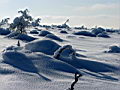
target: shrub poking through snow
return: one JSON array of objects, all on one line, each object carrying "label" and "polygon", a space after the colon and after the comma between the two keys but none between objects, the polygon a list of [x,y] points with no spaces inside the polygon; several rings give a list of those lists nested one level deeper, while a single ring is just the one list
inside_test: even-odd
[{"label": "shrub poking through snow", "polygon": [[76,72],[75,75],[75,81],[71,84],[71,88],[67,89],[70,90],[74,90],[74,87],[75,85],[78,81],[79,77],[81,77],[83,75]]},{"label": "shrub poking through snow", "polygon": [[111,46],[109,47],[109,51],[106,52],[110,53],[120,53],[120,46],[116,45]]}]

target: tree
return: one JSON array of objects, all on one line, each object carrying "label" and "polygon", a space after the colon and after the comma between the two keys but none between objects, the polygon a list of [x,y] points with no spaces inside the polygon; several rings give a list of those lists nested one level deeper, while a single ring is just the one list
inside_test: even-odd
[{"label": "tree", "polygon": [[23,10],[21,10],[17,12],[22,14],[22,15],[18,17],[17,17],[12,21],[14,22],[10,24],[10,28],[12,29],[16,29],[16,31],[18,31],[20,33],[26,33],[25,28],[29,26],[30,25],[30,21],[34,20],[33,19],[28,13],[29,12],[28,9],[26,9],[22,11]]},{"label": "tree", "polygon": [[41,18],[37,18],[33,23],[32,21],[32,26],[35,27],[40,25],[39,22],[40,24]]},{"label": "tree", "polygon": [[6,18],[2,19],[2,21],[0,23],[0,27],[3,25],[8,24],[8,22],[10,18]]}]

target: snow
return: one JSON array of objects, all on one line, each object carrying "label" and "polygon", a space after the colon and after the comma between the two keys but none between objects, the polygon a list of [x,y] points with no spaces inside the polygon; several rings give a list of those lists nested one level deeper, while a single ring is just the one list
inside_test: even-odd
[{"label": "snow", "polygon": [[109,51],[106,52],[110,53],[120,53],[120,46],[118,45],[113,45],[109,47]]},{"label": "snow", "polygon": [[41,40],[37,40],[29,43],[25,45],[25,49],[26,49],[33,52],[42,52],[49,55],[53,55],[56,50],[60,47],[60,45],[53,41],[49,40],[43,40],[45,39]]},{"label": "snow", "polygon": [[53,34],[47,34],[45,37],[58,41],[62,42],[63,40],[57,36]]},{"label": "snow", "polygon": [[[109,34],[110,38],[94,37],[83,36],[72,34],[77,31],[74,29],[68,31],[67,30],[68,34],[64,34],[60,33],[60,31],[56,29],[50,29],[47,34],[46,34],[46,30],[45,32],[44,37],[37,36],[38,39],[30,42],[25,42],[20,40],[20,46],[17,46],[18,39],[10,38],[18,36],[18,34],[14,33],[8,35],[7,37],[11,37],[9,38],[4,38],[5,36],[0,36],[0,90],[66,90],[71,87],[70,86],[73,81],[74,81],[74,73],[77,72],[81,73],[83,75],[79,80],[75,86],[75,90],[119,90],[120,86],[120,53],[115,53],[119,51],[120,37],[120,36],[117,32],[111,33],[106,33]],[[46,35],[47,35],[51,34],[51,33],[59,38],[61,38],[64,40],[61,42],[52,39],[46,38]],[[60,58],[54,58],[55,54],[59,53],[61,48],[67,48],[61,53],[60,54]],[[27,35],[33,37],[37,37],[32,34],[33,35],[29,34]],[[112,53],[107,53],[110,51],[112,51]],[[104,52],[108,50],[108,52],[106,53]],[[23,39],[26,39],[26,35],[25,38]]]},{"label": "snow", "polygon": [[0,35],[5,35],[10,34],[11,31],[8,29],[0,28]]},{"label": "snow", "polygon": [[33,37],[26,34],[21,34],[18,32],[13,32],[11,33],[5,37],[8,38],[12,38],[21,40],[29,42],[34,40],[37,39]]}]

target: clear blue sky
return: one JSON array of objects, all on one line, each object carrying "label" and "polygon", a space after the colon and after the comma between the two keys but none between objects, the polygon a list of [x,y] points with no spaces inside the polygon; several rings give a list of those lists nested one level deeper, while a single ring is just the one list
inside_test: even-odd
[{"label": "clear blue sky", "polygon": [[111,28],[120,28],[120,0],[0,0],[0,21],[3,17],[8,16],[9,16],[12,18],[17,14],[17,10],[22,9],[26,7],[29,8],[31,14],[36,17],[36,16],[40,16],[42,19],[42,24],[62,24],[68,17],[70,20],[69,24],[72,26],[78,26],[85,25],[88,27],[92,27],[96,25]]}]

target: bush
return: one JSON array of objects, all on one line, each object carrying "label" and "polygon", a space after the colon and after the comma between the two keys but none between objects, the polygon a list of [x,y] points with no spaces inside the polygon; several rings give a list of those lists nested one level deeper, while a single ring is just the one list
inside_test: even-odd
[{"label": "bush", "polygon": [[106,30],[100,27],[99,28],[93,29],[92,32],[93,34],[98,35],[100,33],[104,32]]},{"label": "bush", "polygon": [[40,36],[46,36],[48,34],[53,34],[49,32],[44,30],[45,31],[41,31],[39,35]]},{"label": "bush", "polygon": [[0,35],[6,35],[10,34],[11,31],[8,29],[0,28]]},{"label": "bush", "polygon": [[110,46],[109,49],[108,53],[120,53],[120,46],[114,45],[112,46]]},{"label": "bush", "polygon": [[60,31],[60,33],[68,34],[68,32],[64,30]]},{"label": "bush", "polygon": [[105,32],[101,32],[103,33],[100,33],[96,36],[100,37],[109,38],[111,37]]},{"label": "bush", "polygon": [[94,37],[96,36],[92,33],[87,31],[78,31],[80,32],[75,32],[74,35],[82,35],[87,36]]},{"label": "bush", "polygon": [[30,30],[30,34],[38,34],[40,33],[36,30],[32,30],[31,32]]}]

